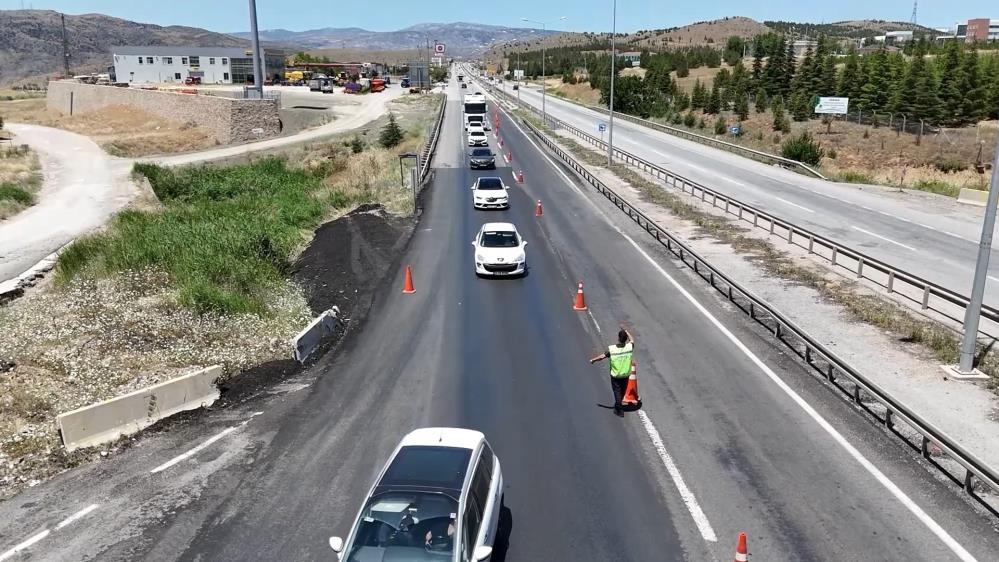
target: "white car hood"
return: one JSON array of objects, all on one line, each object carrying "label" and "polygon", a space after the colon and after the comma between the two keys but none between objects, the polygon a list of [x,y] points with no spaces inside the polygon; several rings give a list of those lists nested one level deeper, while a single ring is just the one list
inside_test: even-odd
[{"label": "white car hood", "polygon": [[476,199],[485,199],[488,197],[499,199],[504,199],[508,198],[508,194],[506,190],[480,190],[476,189],[478,190],[473,190],[473,197]]},{"label": "white car hood", "polygon": [[524,253],[523,247],[503,248],[486,248],[481,246],[477,248],[477,255],[482,257],[484,263],[515,263]]}]

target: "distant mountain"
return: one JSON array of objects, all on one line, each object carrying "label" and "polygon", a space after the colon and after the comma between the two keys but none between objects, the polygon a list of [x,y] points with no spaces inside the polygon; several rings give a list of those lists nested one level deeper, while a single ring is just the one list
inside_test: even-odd
[{"label": "distant mountain", "polygon": [[[260,31],[260,39],[292,45],[305,49],[339,48],[355,50],[373,50],[386,51],[414,49],[418,45],[424,45],[428,39],[432,42],[443,42],[447,47],[447,55],[468,56],[481,54],[493,43],[517,41],[559,33],[552,30],[546,31],[458,22],[453,23],[421,23],[396,31],[378,32],[355,28],[326,28],[295,32],[281,29]],[[237,38],[247,39],[251,36],[247,31],[231,34]]]},{"label": "distant mountain", "polygon": [[797,36],[816,37],[821,34],[834,37],[853,38],[851,39],[869,38],[885,34],[890,31],[912,31],[917,35],[924,35],[933,36],[939,34],[936,30],[908,22],[897,22],[878,20],[852,20],[823,24],[819,24],[779,21],[765,21],[765,25],[777,32]]},{"label": "distant mountain", "polygon": [[[179,26],[160,26],[129,21],[98,14],[65,15],[71,70],[75,74],[101,71],[112,63],[110,49],[113,45],[173,45],[239,47],[249,44],[244,40],[198,28]],[[6,85],[29,77],[41,82],[45,75],[63,74],[62,23],[58,12],[46,10],[0,10],[0,84]]]}]

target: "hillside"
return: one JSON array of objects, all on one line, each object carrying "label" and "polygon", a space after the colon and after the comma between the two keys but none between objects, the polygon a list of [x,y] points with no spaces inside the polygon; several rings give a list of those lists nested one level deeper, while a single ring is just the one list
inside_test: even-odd
[{"label": "hillside", "polygon": [[932,36],[939,33],[932,29],[906,22],[893,22],[878,20],[853,20],[822,24],[776,21],[765,21],[765,25],[776,32],[791,35],[796,37],[801,36],[816,37],[821,34],[834,37],[852,38],[856,39],[873,37],[884,34],[889,31],[912,31],[916,34],[926,34]]},{"label": "hillside", "polygon": [[[110,63],[110,47],[114,45],[177,45],[202,46],[245,46],[247,41],[197,28],[180,26],[161,26],[139,23],[98,14],[79,15],[67,15],[65,19],[69,47],[71,71],[75,73],[94,72],[106,68]],[[45,75],[62,74],[62,27],[59,13],[47,10],[0,10],[0,85],[7,85],[28,78],[41,81]]]},{"label": "hillside", "polygon": [[639,49],[648,49],[652,50],[665,49],[673,47],[716,45],[723,46],[729,37],[734,36],[749,38],[771,31],[767,26],[749,18],[743,17],[730,17],[717,20],[693,23],[685,26],[661,30],[641,31],[626,37],[624,41]]},{"label": "hillside", "polygon": [[[442,24],[427,23],[414,25],[397,31],[379,32],[355,28],[325,28],[296,32],[284,30],[260,30],[260,40],[287,43],[307,49],[337,48],[356,50],[396,51],[412,49],[419,45],[425,45],[427,40],[443,42],[447,47],[447,55],[452,56],[469,56],[483,53],[492,43],[521,41],[542,34],[541,30],[524,29],[459,22]],[[241,38],[248,38],[250,33],[240,32],[231,35]],[[550,30],[548,35],[559,33]]]}]

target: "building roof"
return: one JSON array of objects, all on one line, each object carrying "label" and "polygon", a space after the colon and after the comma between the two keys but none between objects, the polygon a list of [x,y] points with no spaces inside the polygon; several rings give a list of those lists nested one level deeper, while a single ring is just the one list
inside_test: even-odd
[{"label": "building roof", "polygon": [[[175,46],[111,46],[111,52],[115,55],[169,56],[214,56],[236,58],[252,56],[252,48],[228,47],[197,47]],[[273,49],[262,49],[263,51],[274,53]]]}]

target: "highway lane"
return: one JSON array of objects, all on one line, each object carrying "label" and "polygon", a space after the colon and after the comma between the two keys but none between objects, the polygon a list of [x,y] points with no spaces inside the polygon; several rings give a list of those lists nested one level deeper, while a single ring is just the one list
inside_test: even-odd
[{"label": "highway lane", "polygon": [[[632,226],[612,227],[613,208],[566,179],[507,119],[500,130],[527,182],[511,189],[512,209],[499,212],[473,212],[468,189],[475,177],[494,174],[465,170],[457,103],[448,109],[433,185],[420,226],[398,265],[413,264],[417,293],[401,295],[401,275],[386,282],[366,323],[318,366],[319,378],[311,388],[246,408],[263,412],[234,437],[155,477],[136,477],[111,491],[92,481],[102,506],[85,528],[38,545],[37,557],[76,560],[82,551],[102,560],[331,560],[325,537],[345,533],[372,479],[402,434],[415,427],[440,423],[483,429],[503,463],[512,527],[506,560],[725,560],[731,557],[736,532],[749,531],[751,552],[761,560],[952,560],[955,554],[763,372],[747,352],[777,372],[847,439],[959,543],[983,561],[998,547],[995,531],[949,489],[912,461],[912,456],[820,385],[660,253]],[[613,334],[619,321],[630,323],[639,341],[640,383],[647,423],[636,412],[618,420],[608,409],[610,395],[604,366],[586,363]],[[513,220],[528,239],[529,276],[518,280],[478,280],[472,273],[471,239],[483,221]],[[118,459],[118,470],[150,470],[170,457],[136,448]],[[13,539],[17,506],[0,503],[0,537]],[[576,279],[584,279],[592,315],[570,310]],[[19,503],[37,519],[59,506],[35,505],[33,494]],[[89,498],[84,478],[59,501]],[[703,511],[713,542],[691,514],[691,497]],[[747,348],[739,349],[703,312],[708,311]],[[179,487],[168,498],[151,501],[158,488]],[[664,450],[653,448],[648,427],[657,428]],[[545,216],[533,217],[534,200],[543,199]],[[684,499],[678,491],[676,473],[691,493]],[[512,183],[509,166],[496,172]],[[674,276],[679,286],[671,286],[662,273]],[[246,411],[229,414],[238,422]]]},{"label": "highway lane", "polygon": [[[827,182],[757,162],[618,119],[615,123],[615,145],[624,150],[809,229],[963,294],[970,292],[981,226],[981,212],[976,210],[956,216],[925,207],[925,198],[909,198],[904,194],[887,194],[885,188],[852,186]],[[545,105],[551,115],[596,136],[596,124],[607,120],[606,116],[550,95]],[[999,250],[994,250],[990,269],[992,277],[987,284],[986,302],[999,307]],[[521,102],[541,109],[541,93],[525,87],[520,89]]]}]

